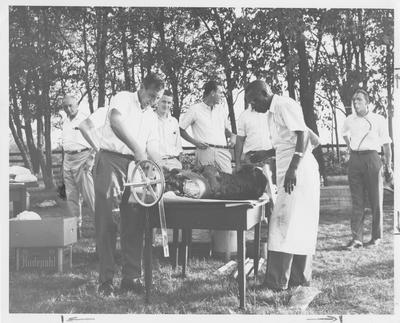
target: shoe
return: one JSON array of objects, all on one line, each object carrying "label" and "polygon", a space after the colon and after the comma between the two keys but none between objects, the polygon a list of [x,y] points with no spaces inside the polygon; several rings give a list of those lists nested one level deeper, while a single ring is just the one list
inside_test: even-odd
[{"label": "shoe", "polygon": [[111,280],[104,282],[99,285],[98,292],[101,296],[107,297],[109,296],[113,296],[114,292],[114,288],[113,284]]},{"label": "shoe", "polygon": [[141,279],[133,279],[123,278],[121,281],[120,287],[120,291],[121,293],[132,292],[137,294],[141,294],[144,293],[145,288],[144,287],[140,280]]},{"label": "shoe", "polygon": [[346,250],[350,250],[350,251],[363,246],[363,243],[361,241],[357,240],[352,240],[345,248]]},{"label": "shoe", "polygon": [[381,242],[381,238],[376,238],[378,239],[371,239],[367,244],[367,246],[376,246],[380,244]]}]

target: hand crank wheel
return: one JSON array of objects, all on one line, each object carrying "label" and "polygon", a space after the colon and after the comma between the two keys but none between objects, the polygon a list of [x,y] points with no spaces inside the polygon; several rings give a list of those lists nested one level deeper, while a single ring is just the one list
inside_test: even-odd
[{"label": "hand crank wheel", "polygon": [[[145,207],[150,207],[158,203],[162,197],[165,189],[165,181],[163,173],[160,167],[154,162],[150,160],[143,160],[137,163],[133,171],[131,181],[130,183],[126,183],[125,186],[131,186],[131,192],[137,202],[141,205]],[[140,181],[136,181],[134,180],[140,177]]]}]

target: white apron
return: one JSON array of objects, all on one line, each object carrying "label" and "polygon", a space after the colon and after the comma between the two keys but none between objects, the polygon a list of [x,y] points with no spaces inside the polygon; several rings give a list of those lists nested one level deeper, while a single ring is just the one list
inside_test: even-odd
[{"label": "white apron", "polygon": [[269,227],[268,250],[300,255],[311,255],[315,253],[318,229],[320,194],[319,166],[312,153],[312,145],[309,143],[310,137],[307,129],[305,132],[305,141],[308,147],[306,149],[297,170],[297,184],[291,194],[286,193],[284,187],[284,178],[295,151],[296,137],[294,132],[289,132],[282,123],[277,123],[275,119],[276,115],[270,112],[268,122],[271,133],[271,138],[276,150],[277,186],[277,199],[270,220]]}]

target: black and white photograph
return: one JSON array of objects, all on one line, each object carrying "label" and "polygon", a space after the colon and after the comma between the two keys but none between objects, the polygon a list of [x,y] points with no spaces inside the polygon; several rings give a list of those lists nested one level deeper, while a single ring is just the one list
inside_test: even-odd
[{"label": "black and white photograph", "polygon": [[[4,151],[2,210],[9,215],[2,218],[2,316],[6,322],[21,322],[30,314],[40,314],[37,322],[105,321],[109,314],[125,314],[117,320],[143,319],[138,314],[153,314],[155,319],[172,319],[164,314],[179,314],[178,319],[215,319],[246,318],[271,321],[394,322],[400,313],[399,245],[400,233],[399,180],[399,109],[400,101],[399,8],[395,1],[341,1],[331,4],[305,1],[303,7],[293,1],[204,3],[184,2],[43,2],[11,2],[2,5],[3,117],[1,146]],[[4,184],[8,167],[8,187]]]}]

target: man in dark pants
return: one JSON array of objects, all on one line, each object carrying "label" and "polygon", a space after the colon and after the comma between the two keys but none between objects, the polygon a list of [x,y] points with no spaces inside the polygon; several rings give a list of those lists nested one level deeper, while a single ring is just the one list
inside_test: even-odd
[{"label": "man in dark pants", "polygon": [[392,177],[391,162],[391,140],[389,136],[387,123],[384,117],[370,111],[368,107],[369,99],[367,92],[360,89],[355,91],[352,99],[355,112],[346,118],[342,131],[347,145],[350,152],[350,156],[348,172],[349,183],[352,200],[352,208],[351,223],[352,239],[346,247],[349,250],[363,246],[363,229],[365,202],[365,191],[367,191],[372,213],[372,228],[371,239],[367,245],[378,245],[381,240],[383,232],[383,192],[382,161],[378,154],[383,146],[385,168],[387,173]]},{"label": "man in dark pants", "polygon": [[245,92],[245,99],[256,112],[266,113],[266,125],[270,134],[271,143],[276,152],[277,196],[275,205],[269,221],[267,267],[264,285],[268,288],[274,290],[284,290],[290,287],[310,285],[312,277],[312,258],[316,248],[319,214],[320,187],[318,165],[312,153],[313,144],[310,133],[306,126],[301,106],[292,98],[274,95],[264,81],[256,80],[247,85]]},{"label": "man in dark pants", "polygon": [[139,161],[149,158],[159,163],[157,117],[151,107],[161,98],[164,90],[164,81],[161,76],[149,73],[144,80],[139,90],[134,93],[124,91],[117,94],[112,98],[99,144],[100,150],[96,155],[94,174],[95,200],[95,222],[97,250],[99,255],[99,295],[110,296],[114,292],[113,279],[115,262],[114,255],[116,241],[117,221],[114,216],[115,210],[119,208],[121,221],[122,281],[120,287],[121,292],[143,292],[143,286],[140,281],[141,275],[141,261],[143,245],[144,225],[144,214],[138,206],[129,202],[130,190],[123,187],[127,180],[128,169],[132,161]]}]

